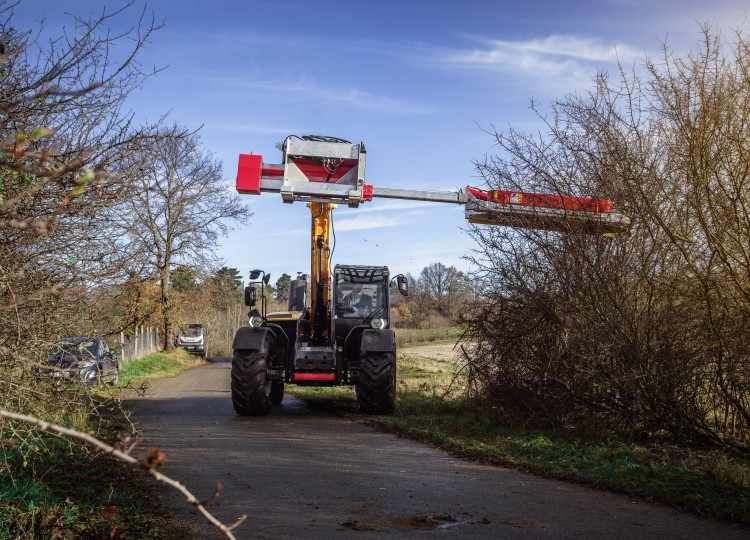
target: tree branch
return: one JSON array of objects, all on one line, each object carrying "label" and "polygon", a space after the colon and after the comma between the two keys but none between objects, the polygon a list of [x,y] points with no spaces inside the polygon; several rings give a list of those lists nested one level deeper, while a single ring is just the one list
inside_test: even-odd
[{"label": "tree branch", "polygon": [[[138,445],[139,440],[122,450],[111,446],[91,435],[44,421],[35,417],[12,412],[4,409],[0,409],[0,417],[22,422],[34,425],[45,431],[49,431],[62,436],[82,441],[95,447],[102,452],[129,464],[144,467],[150,475],[159,481],[172,487],[184,495],[188,503],[195,507],[210,523],[223,532],[226,537],[235,540],[232,531],[246,520],[247,514],[242,515],[230,526],[225,525],[212,515],[196,497],[181,483],[157,471],[157,467],[166,462],[166,455],[156,448],[149,449],[146,461],[140,462],[129,453]],[[218,496],[222,486],[218,483],[216,491],[210,500]]]}]

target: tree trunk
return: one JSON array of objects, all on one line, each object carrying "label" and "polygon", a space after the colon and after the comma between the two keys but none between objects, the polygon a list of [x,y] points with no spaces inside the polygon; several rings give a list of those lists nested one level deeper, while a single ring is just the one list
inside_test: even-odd
[{"label": "tree trunk", "polygon": [[172,328],[172,316],[173,306],[170,295],[170,274],[169,267],[168,267],[160,273],[161,305],[163,319],[164,339],[164,351],[169,352],[174,350],[174,344]]}]

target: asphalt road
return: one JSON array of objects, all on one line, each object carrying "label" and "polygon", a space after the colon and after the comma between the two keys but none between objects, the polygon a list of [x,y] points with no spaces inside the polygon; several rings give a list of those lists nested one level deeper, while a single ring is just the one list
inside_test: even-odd
[{"label": "asphalt road", "polygon": [[[481,465],[459,459],[437,449],[376,431],[364,423],[307,408],[302,402],[288,398],[267,417],[252,418],[236,416],[232,407],[229,386],[231,364],[228,359],[216,359],[206,366],[191,370],[175,378],[152,382],[146,395],[126,402],[145,437],[144,447],[159,447],[169,456],[163,472],[185,484],[200,499],[208,499],[219,481],[222,486],[220,497],[208,506],[214,515],[227,524],[246,513],[249,519],[234,532],[238,538],[309,539],[360,539],[427,538],[486,539],[546,538],[729,539],[750,538],[750,529],[698,518],[684,512],[562,482],[545,479],[508,469]],[[186,538],[224,538],[184,501],[184,497],[166,486],[158,491],[156,503],[175,513]]]}]

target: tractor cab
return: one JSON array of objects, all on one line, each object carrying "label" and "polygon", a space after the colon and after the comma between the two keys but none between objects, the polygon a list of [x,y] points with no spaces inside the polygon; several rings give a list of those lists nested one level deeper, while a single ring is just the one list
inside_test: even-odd
[{"label": "tractor cab", "polygon": [[345,338],[351,329],[359,325],[380,329],[390,327],[389,300],[389,271],[387,267],[351,266],[337,265],[334,269],[333,301],[335,302],[335,335],[339,338]]},{"label": "tractor cab", "polygon": [[[336,265],[333,272],[333,288],[334,316],[333,320],[335,340],[337,348],[350,363],[358,363],[363,331],[368,329],[385,330],[390,328],[390,275],[387,267],[358,266]],[[406,279],[400,274],[397,278],[400,290],[404,295],[407,290]]]}]

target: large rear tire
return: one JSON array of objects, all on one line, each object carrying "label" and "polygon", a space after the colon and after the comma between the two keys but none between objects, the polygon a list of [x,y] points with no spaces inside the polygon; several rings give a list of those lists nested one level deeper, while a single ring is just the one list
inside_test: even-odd
[{"label": "large rear tire", "polygon": [[271,340],[267,338],[259,350],[235,350],[233,355],[231,375],[231,385],[232,403],[237,414],[243,416],[258,416],[267,415],[271,409],[271,393],[272,383],[267,377],[267,371],[269,363],[269,356],[272,349]]},{"label": "large rear tire", "polygon": [[396,361],[394,352],[362,352],[360,358],[359,383],[356,390],[357,397],[362,413],[375,415],[384,414],[391,414],[395,411],[396,393]]}]

